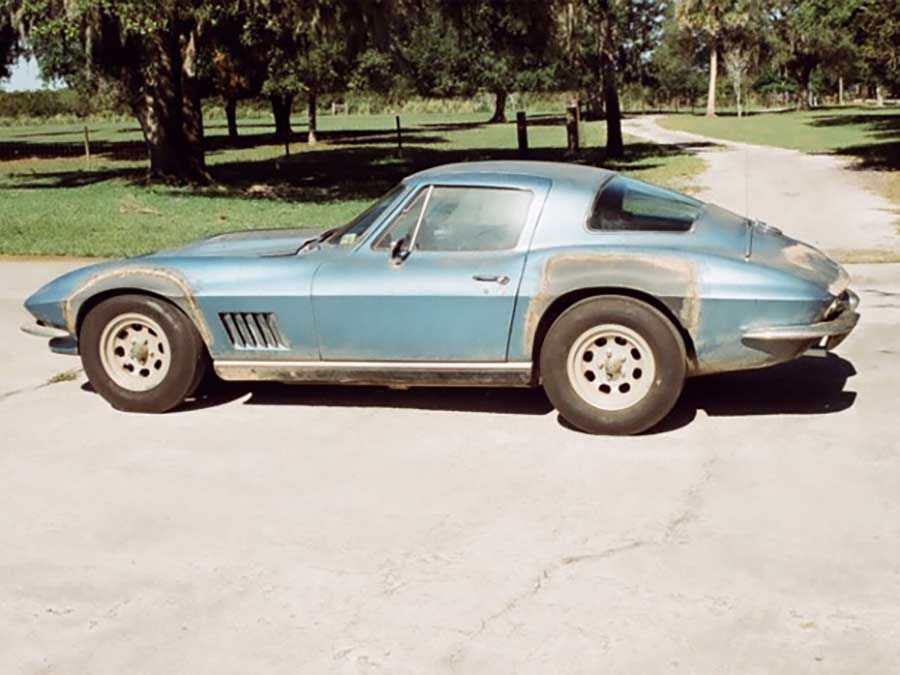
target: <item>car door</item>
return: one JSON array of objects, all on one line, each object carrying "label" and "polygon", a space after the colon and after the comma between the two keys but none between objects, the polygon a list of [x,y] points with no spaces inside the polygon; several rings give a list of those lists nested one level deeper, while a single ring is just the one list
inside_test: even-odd
[{"label": "car door", "polygon": [[531,235],[550,185],[548,180],[526,178],[494,184],[460,184],[448,179],[439,184],[423,184],[413,192],[390,220],[347,257],[322,265],[313,281],[313,302],[322,360],[453,362],[498,362],[506,360],[510,326]]}]

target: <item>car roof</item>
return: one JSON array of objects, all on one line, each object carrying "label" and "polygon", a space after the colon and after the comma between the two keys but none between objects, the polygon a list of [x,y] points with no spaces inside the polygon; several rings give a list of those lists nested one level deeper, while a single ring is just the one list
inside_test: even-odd
[{"label": "car roof", "polygon": [[577,164],[557,162],[525,160],[495,160],[454,163],[433,167],[409,176],[406,181],[413,182],[439,179],[443,176],[458,178],[468,175],[475,179],[482,174],[521,176],[546,179],[553,181],[573,183],[589,188],[593,188],[609,179],[615,172],[605,169]]}]

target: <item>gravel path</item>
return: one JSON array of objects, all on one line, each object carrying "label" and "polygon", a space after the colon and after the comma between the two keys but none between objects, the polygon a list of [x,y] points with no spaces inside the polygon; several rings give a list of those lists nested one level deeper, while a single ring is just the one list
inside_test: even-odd
[{"label": "gravel path", "polygon": [[699,197],[739,213],[749,215],[779,227],[792,236],[827,250],[900,249],[900,239],[896,228],[897,209],[873,189],[874,174],[850,169],[850,160],[827,155],[812,155],[793,150],[708,138],[692,133],[663,129],[653,116],[626,119],[622,127],[626,133],[662,144],[711,144],[697,149],[708,168],[697,178],[701,188]]}]

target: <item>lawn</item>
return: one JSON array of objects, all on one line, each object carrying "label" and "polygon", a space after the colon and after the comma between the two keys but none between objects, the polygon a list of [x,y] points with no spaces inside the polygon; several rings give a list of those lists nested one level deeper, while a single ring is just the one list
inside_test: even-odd
[{"label": "lawn", "polygon": [[[403,117],[403,153],[397,153],[393,115],[320,116],[320,143],[312,148],[304,144],[304,119],[295,119],[296,136],[287,158],[284,146],[275,142],[267,119],[242,119],[240,142],[231,145],[221,122],[213,122],[207,129],[207,159],[216,184],[207,188],[178,188],[146,184],[144,151],[139,131],[130,123],[91,124],[92,159],[89,166],[83,155],[84,127],[76,125],[0,126],[0,254],[104,256],[136,255],[219,232],[258,227],[308,227],[316,231],[345,222],[407,174],[442,163],[464,160],[517,157],[515,124],[487,125],[479,114],[422,114]],[[629,138],[626,161],[605,163],[602,148],[606,135],[601,121],[583,124],[582,153],[576,158],[565,157],[565,130],[560,118],[535,115],[529,130],[530,157],[610,166],[635,176],[685,190],[703,165],[688,147],[664,147]]]},{"label": "lawn", "polygon": [[794,111],[752,114],[740,119],[733,115],[721,116],[712,119],[699,115],[670,115],[662,119],[661,124],[667,128],[692,132],[711,137],[794,149],[809,153],[824,153],[842,155],[854,159],[855,167],[878,171],[882,190],[893,203],[900,205],[900,109],[846,108],[827,108],[804,112]]}]

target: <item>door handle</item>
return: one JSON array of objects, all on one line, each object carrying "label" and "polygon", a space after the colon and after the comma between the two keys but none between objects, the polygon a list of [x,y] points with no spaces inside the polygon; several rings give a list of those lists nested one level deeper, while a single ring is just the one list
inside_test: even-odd
[{"label": "door handle", "polygon": [[474,281],[492,283],[497,283],[501,285],[507,285],[510,281],[510,277],[506,275],[493,275],[477,274],[473,276]]}]

